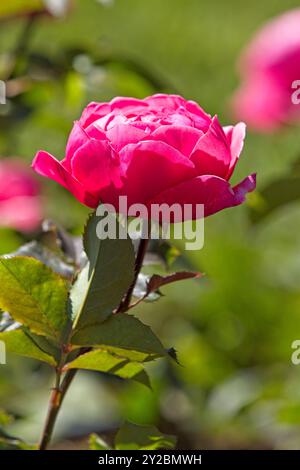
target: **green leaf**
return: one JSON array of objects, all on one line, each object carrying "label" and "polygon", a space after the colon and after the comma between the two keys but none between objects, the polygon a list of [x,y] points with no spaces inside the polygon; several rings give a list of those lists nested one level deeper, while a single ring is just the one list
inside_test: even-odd
[{"label": "green leaf", "polygon": [[70,297],[72,305],[73,315],[75,319],[74,328],[78,330],[89,325],[100,323],[106,319],[119,304],[132,283],[134,278],[134,267],[135,259],[133,246],[130,239],[111,239],[109,238],[102,240],[97,237],[96,229],[100,219],[94,212],[88,221],[84,235],[84,247],[89,260],[88,264],[80,273],[77,280],[72,288]]},{"label": "green leaf", "polygon": [[101,324],[88,326],[75,333],[71,339],[71,343],[80,347],[83,346],[106,347],[111,347],[150,354],[152,359],[167,355],[160,341],[152,331],[150,327],[144,324],[134,316],[121,313],[114,315]]},{"label": "green leaf", "polygon": [[96,434],[91,434],[89,437],[89,449],[92,450],[112,450],[105,441]]},{"label": "green leaf", "polygon": [[17,321],[28,327],[32,332],[55,339],[59,341],[62,333],[68,321],[68,316],[66,311],[67,295],[67,286],[66,281],[52,271],[46,266],[39,261],[33,258],[19,257],[11,258],[0,258],[0,282],[1,286],[0,297],[0,308],[7,311]]},{"label": "green leaf", "polygon": [[140,426],[130,423],[125,423],[117,433],[115,441],[115,450],[149,450],[170,449],[174,449],[176,442],[176,437],[174,436],[163,434],[153,426]]},{"label": "green leaf", "polygon": [[0,341],[3,341],[7,352],[15,353],[22,356],[28,357],[42,361],[54,366],[56,365],[56,361],[51,355],[47,354],[40,349],[35,343],[26,333],[22,328],[17,329],[0,333]]},{"label": "green leaf", "polygon": [[124,356],[118,356],[109,352],[101,350],[95,350],[81,355],[76,359],[65,366],[64,370],[75,369],[82,369],[95,370],[101,372],[112,374],[124,379],[131,379],[139,382],[147,386],[150,386],[148,377],[142,365],[136,362],[131,362]]}]

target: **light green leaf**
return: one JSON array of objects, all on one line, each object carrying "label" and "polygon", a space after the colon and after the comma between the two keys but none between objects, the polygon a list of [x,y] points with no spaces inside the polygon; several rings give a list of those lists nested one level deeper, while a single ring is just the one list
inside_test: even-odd
[{"label": "light green leaf", "polygon": [[130,362],[126,357],[118,356],[102,350],[96,350],[83,354],[73,361],[66,365],[65,370],[72,369],[85,369],[108,373],[115,375],[124,379],[131,379],[142,383],[145,385],[150,386],[148,377],[142,365],[136,362]]},{"label": "light green leaf", "polygon": [[135,259],[133,246],[130,239],[106,239],[102,240],[97,237],[96,229],[100,219],[94,212],[89,219],[84,234],[84,246],[89,262],[87,266],[80,273],[77,280],[72,288],[70,297],[72,305],[73,317],[75,318],[74,329],[78,330],[89,325],[100,323],[105,320],[120,303],[124,295],[129,288],[134,278],[134,265]]},{"label": "light green leaf", "polygon": [[0,333],[0,341],[3,341],[7,352],[15,353],[22,356],[28,357],[42,361],[54,366],[56,365],[55,359],[51,356],[42,351],[35,343],[25,332],[22,328],[17,329]]},{"label": "light green leaf", "polygon": [[68,321],[66,309],[67,297],[67,284],[60,276],[56,274],[38,260],[31,258],[23,257],[3,258],[0,258],[0,282],[1,286],[0,297],[0,308],[9,312],[14,319],[30,329],[34,333],[50,337],[59,341],[62,333]]},{"label": "light green leaf", "polygon": [[176,444],[176,437],[174,436],[163,434],[153,426],[140,426],[130,423],[125,423],[117,433],[115,441],[115,450],[148,450],[169,449],[173,449]]},{"label": "light green leaf", "polygon": [[150,327],[144,324],[134,316],[121,313],[113,315],[100,325],[91,325],[84,328],[74,334],[71,340],[71,343],[80,347],[83,346],[106,347],[106,349],[111,347],[144,353],[148,354],[152,359],[166,355],[166,353],[160,341],[152,331]]}]

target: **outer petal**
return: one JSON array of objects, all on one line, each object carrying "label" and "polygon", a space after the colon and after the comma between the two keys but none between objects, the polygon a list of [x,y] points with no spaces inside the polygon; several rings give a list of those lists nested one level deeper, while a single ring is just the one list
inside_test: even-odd
[{"label": "outer petal", "polygon": [[155,139],[166,143],[181,152],[185,156],[189,157],[196,143],[203,134],[200,130],[187,126],[172,125],[168,126],[160,126],[156,131],[154,131],[151,137]]},{"label": "outer petal", "polygon": [[68,172],[64,166],[50,154],[44,151],[39,151],[36,156],[32,164],[32,166],[36,172],[43,176],[45,176],[57,182],[63,186],[71,192],[80,202],[89,207],[94,208],[98,206],[98,201],[95,196],[88,192],[80,182],[73,177],[73,175]]},{"label": "outer petal", "polygon": [[145,141],[138,144],[130,144],[124,148],[120,153],[120,158],[126,168],[125,182],[122,193],[128,195],[128,204],[139,203],[145,203],[162,191],[196,175],[194,166],[192,162],[175,149],[163,142],[155,141]]},{"label": "outer petal", "polygon": [[121,167],[119,164],[119,158],[113,151],[108,142],[92,139],[79,149],[75,154],[72,161],[72,174],[83,186],[89,193],[96,195],[99,203],[100,197],[105,202],[109,202],[116,197],[117,189],[122,185],[121,176]]},{"label": "outer petal", "polygon": [[211,124],[208,130],[199,140],[195,146],[191,156],[191,159],[194,163],[196,167],[198,175],[205,175],[209,174],[218,176],[222,178],[226,178],[231,160],[230,145],[223,130],[218,121],[216,115],[212,120]]},{"label": "outer petal", "polygon": [[[213,214],[223,209],[238,205],[244,202],[246,193],[253,191],[256,186],[256,177],[254,173],[253,175],[249,176],[236,186],[232,188],[227,181],[216,176],[208,175],[203,175],[184,182],[163,192],[153,199],[149,205],[149,211],[152,204],[167,204],[170,206],[176,203],[182,205],[187,204],[192,205],[192,217],[194,220],[197,216],[196,207],[197,204],[203,204],[205,217]],[[191,219],[188,213],[182,220],[187,220]],[[171,222],[176,222],[183,221],[176,219]]]},{"label": "outer petal", "polygon": [[228,173],[225,179],[229,180],[234,170],[236,164],[238,160],[243,148],[246,131],[246,126],[242,121],[235,126],[230,126],[223,128],[229,143],[230,147],[231,155],[231,159]]},{"label": "outer petal", "polygon": [[89,140],[89,136],[83,128],[78,121],[75,121],[71,132],[69,136],[66,148],[66,155],[65,159],[61,162],[63,166],[69,170],[70,170],[71,166],[71,161],[73,156],[77,149],[83,145]]}]

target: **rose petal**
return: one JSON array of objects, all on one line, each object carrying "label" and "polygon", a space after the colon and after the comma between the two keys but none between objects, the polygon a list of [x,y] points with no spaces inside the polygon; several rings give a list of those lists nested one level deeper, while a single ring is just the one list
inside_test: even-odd
[{"label": "rose petal", "polygon": [[122,193],[128,195],[128,204],[139,203],[145,203],[166,188],[173,186],[184,180],[193,177],[196,173],[192,162],[175,149],[163,142],[155,141],[145,141],[138,144],[130,144],[123,148],[120,154],[120,158],[126,168],[126,172],[124,186]]},{"label": "rose petal", "polygon": [[66,148],[66,157],[60,162],[66,169],[70,170],[71,166],[71,161],[74,154],[77,149],[86,143],[89,139],[89,137],[78,121],[75,121],[71,132],[69,136]]},{"label": "rose petal", "polygon": [[137,107],[148,107],[148,105],[144,100],[133,98],[121,97],[117,97],[110,101],[110,106],[112,110],[119,109],[123,110],[127,110],[130,108],[136,110]]},{"label": "rose petal", "polygon": [[91,124],[96,120],[101,118],[109,113],[110,113],[111,109],[109,103],[103,103],[91,102],[84,110],[81,117],[79,121],[80,125],[84,128],[88,127]]},{"label": "rose petal", "polygon": [[82,203],[89,207],[94,208],[98,206],[98,202],[93,195],[88,192],[82,185],[82,183],[76,180],[66,169],[61,163],[60,161],[56,160],[54,156],[44,151],[39,151],[36,155],[34,160],[32,164],[33,169],[38,173],[43,176],[45,176],[57,182],[63,186],[67,189]]},{"label": "rose petal", "polygon": [[152,107],[156,109],[163,108],[167,108],[174,111],[180,107],[185,105],[186,101],[184,98],[179,95],[170,94],[164,94],[160,93],[162,94],[155,94],[146,98],[145,97],[145,102],[149,104]]},{"label": "rose petal", "polygon": [[128,124],[117,124],[109,129],[106,134],[107,137],[112,144],[115,150],[119,151],[126,145],[132,143],[136,143],[143,139],[150,136],[149,134],[135,126],[131,125],[127,123]]},{"label": "rose petal", "polygon": [[211,124],[208,130],[199,140],[195,146],[190,159],[193,161],[196,167],[198,175],[203,175],[212,174],[220,177],[225,178],[228,172],[231,160],[230,146],[228,142],[225,134],[216,116],[212,120]]},{"label": "rose petal", "polygon": [[167,126],[162,126],[155,130],[151,136],[151,137],[155,139],[166,143],[181,152],[185,156],[189,157],[196,143],[203,134],[201,131],[189,126],[169,126],[165,125]]},{"label": "rose petal", "polygon": [[72,161],[72,172],[74,176],[84,187],[87,191],[95,196],[99,200],[105,196],[106,202],[108,202],[107,198],[109,198],[109,202],[117,197],[117,189],[122,185],[121,176],[121,165],[119,165],[119,159],[113,152],[110,145],[107,141],[99,141],[92,139],[79,149],[75,154]]},{"label": "rose petal", "polygon": [[231,159],[228,172],[226,179],[229,180],[233,172],[235,167],[243,148],[246,131],[246,127],[245,123],[241,122],[234,126],[228,126],[223,128],[229,143],[230,147],[231,155]]},{"label": "rose petal", "polygon": [[[152,204],[167,204],[170,206],[175,203],[179,204],[183,207],[186,204],[192,205],[192,218],[188,212],[182,220],[194,219],[197,217],[196,204],[204,204],[204,216],[206,217],[215,213],[223,209],[238,205],[244,202],[246,194],[254,190],[256,186],[256,175],[254,174],[249,176],[236,186],[232,188],[229,183],[225,180],[216,176],[210,175],[203,175],[184,182],[164,191],[153,199],[148,206],[150,210]],[[183,221],[177,218],[171,222],[178,222]]]}]

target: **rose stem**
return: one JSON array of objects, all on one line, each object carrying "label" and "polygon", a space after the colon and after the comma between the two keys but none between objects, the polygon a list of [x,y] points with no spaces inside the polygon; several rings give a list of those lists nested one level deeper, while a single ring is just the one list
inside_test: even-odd
[{"label": "rose stem", "polygon": [[125,297],[120,304],[118,310],[117,308],[117,313],[123,312],[127,311],[130,304],[133,292],[135,286],[140,272],[143,265],[144,258],[146,253],[150,238],[151,230],[150,222],[149,221],[148,234],[148,238],[142,239],[141,237],[135,263],[135,268],[134,279]]}]

